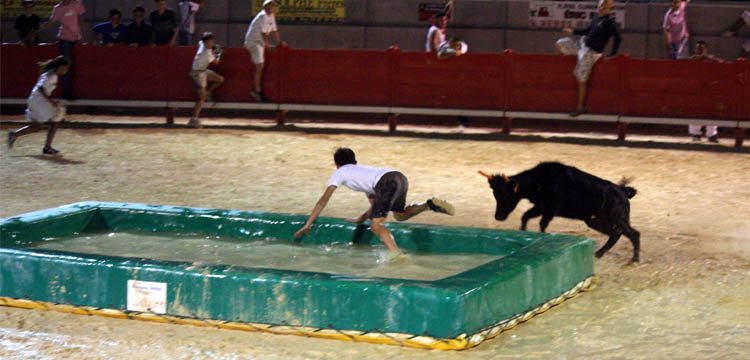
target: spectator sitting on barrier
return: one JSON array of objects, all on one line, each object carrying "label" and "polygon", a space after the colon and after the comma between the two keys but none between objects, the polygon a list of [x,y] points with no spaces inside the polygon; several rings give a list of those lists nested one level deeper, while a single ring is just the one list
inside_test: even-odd
[{"label": "spectator sitting on barrier", "polygon": [[439,46],[437,51],[437,55],[438,59],[446,59],[463,55],[466,52],[467,46],[459,37],[453,37],[447,41],[443,41]]},{"label": "spectator sitting on barrier", "polygon": [[350,148],[338,148],[334,154],[334,161],[336,170],[329,179],[327,188],[317,202],[310,216],[301,229],[294,233],[295,238],[300,238],[310,233],[312,225],[324,209],[335,190],[343,185],[354,191],[365,193],[370,203],[369,209],[360,216],[349,220],[356,223],[362,223],[369,218],[371,222],[371,230],[389,250],[389,259],[402,255],[393,236],[385,225],[389,211],[393,213],[396,221],[405,221],[423,212],[428,210],[453,216],[455,211],[452,205],[443,199],[429,198],[425,203],[414,203],[407,206],[406,201],[408,189],[408,179],[400,172],[385,168],[380,168],[358,165],[355,154]]},{"label": "spectator sitting on barrier", "polygon": [[109,17],[110,21],[98,24],[93,28],[94,36],[94,44],[111,46],[121,44],[126,44],[128,38],[127,27],[123,24],[121,22],[122,13],[117,9],[111,9],[109,12]]},{"label": "spectator sitting on barrier", "polygon": [[150,13],[150,20],[154,35],[153,43],[156,45],[175,45],[179,29],[179,25],[173,10],[167,8],[166,0],[155,0],[158,8]]},{"label": "spectator sitting on barrier", "polygon": [[180,15],[179,45],[185,46],[186,45],[193,45],[194,41],[195,25],[195,13],[199,11],[204,5],[204,0],[182,0],[178,4]]},{"label": "spectator sitting on barrier", "polygon": [[577,54],[577,62],[574,73],[578,83],[578,96],[576,109],[569,116],[575,117],[585,112],[585,104],[588,80],[594,65],[601,57],[610,37],[614,37],[614,43],[610,56],[616,55],[621,42],[621,35],[613,17],[611,15],[615,0],[599,0],[597,14],[586,29],[576,30],[567,27],[562,30],[566,35],[585,35],[579,42],[570,37],[562,38],[556,42],[558,53],[564,55],[572,55]]},{"label": "spectator sitting on barrier", "polygon": [[[722,36],[730,37],[731,36],[736,36],[737,34],[743,26],[750,26],[750,10],[744,10],[740,17],[737,20],[730,28],[730,29],[722,33]],[[748,39],[743,43],[743,47],[740,56],[746,58],[750,58],[750,39]]]},{"label": "spectator sitting on barrier", "polygon": [[663,30],[666,48],[668,55],[671,59],[680,59],[688,57],[689,49],[689,33],[687,27],[686,12],[686,8],[690,0],[672,0],[672,4],[670,8],[665,14],[663,22]]},{"label": "spectator sitting on barrier", "polygon": [[217,65],[220,61],[221,53],[220,49],[215,43],[214,34],[207,32],[202,35],[197,52],[195,56],[191,71],[189,75],[198,88],[198,94],[199,98],[194,108],[193,114],[188,125],[197,128],[201,128],[199,117],[203,104],[206,100],[213,102],[213,91],[224,82],[225,78],[213,71],[207,68],[211,65]]},{"label": "spectator sitting on barrier", "polygon": [[278,9],[278,4],[272,0],[264,0],[262,9],[252,21],[245,36],[244,45],[249,52],[255,68],[254,79],[254,87],[251,95],[259,102],[266,102],[268,101],[262,89],[262,77],[264,66],[264,58],[265,50],[269,45],[269,37],[273,32],[277,44],[281,44],[281,38],[276,25],[275,18],[275,14]]},{"label": "spectator sitting on barrier", "polygon": [[34,4],[33,0],[24,0],[22,3],[25,13],[20,15],[16,18],[14,27],[18,32],[20,42],[26,45],[30,45],[39,44],[40,42],[37,32],[40,24],[40,18],[34,12]]},{"label": "spectator sitting on barrier", "polygon": [[58,82],[58,77],[64,75],[68,69],[68,63],[64,56],[58,56],[57,58],[39,63],[41,70],[41,74],[37,82],[33,88],[27,101],[26,118],[32,123],[17,130],[8,133],[7,144],[11,149],[18,137],[34,133],[41,130],[46,123],[48,125],[48,129],[46,141],[43,150],[43,154],[53,155],[60,152],[53,148],[52,144],[57,128],[57,124],[65,115],[65,108],[56,101],[51,98],[53,92]]},{"label": "spectator sitting on barrier", "polygon": [[73,92],[72,72],[74,63],[73,60],[74,47],[83,38],[83,34],[81,26],[83,22],[81,17],[85,13],[85,9],[81,2],[77,0],[61,0],[58,4],[54,6],[49,20],[40,26],[39,33],[51,27],[54,23],[59,22],[60,25],[57,37],[61,55],[64,56],[68,63],[69,71],[60,79],[62,91],[62,97],[71,100],[76,98]]},{"label": "spectator sitting on barrier", "polygon": [[152,44],[153,30],[149,24],[145,22],[145,9],[141,6],[136,6],[133,11],[133,22],[128,25],[127,35],[128,43],[131,47],[137,47]]}]

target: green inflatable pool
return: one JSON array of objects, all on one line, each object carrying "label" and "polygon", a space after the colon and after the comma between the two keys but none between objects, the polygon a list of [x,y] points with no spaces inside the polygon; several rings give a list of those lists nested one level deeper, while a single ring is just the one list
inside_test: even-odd
[{"label": "green inflatable pool", "polygon": [[292,234],[307,220],[305,216],[247,211],[190,208],[122,203],[84,202],[12,217],[0,219],[0,305],[14,306],[177,323],[439,349],[465,349],[476,345],[570,297],[589,284],[593,273],[593,242],[583,237],[540,233],[396,223],[388,224],[400,247],[406,250],[411,258],[395,263],[382,262],[383,247],[366,227],[339,219],[319,218],[309,236],[295,241]]}]

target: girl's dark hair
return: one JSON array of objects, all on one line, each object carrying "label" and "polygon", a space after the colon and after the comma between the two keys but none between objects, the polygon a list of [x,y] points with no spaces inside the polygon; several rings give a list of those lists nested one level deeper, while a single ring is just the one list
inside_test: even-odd
[{"label": "girl's dark hair", "polygon": [[341,147],[343,148],[338,148],[334,154],[334,160],[336,165],[340,167],[349,164],[357,164],[355,153],[349,148],[345,148]]},{"label": "girl's dark hair", "polygon": [[56,57],[56,58],[41,62],[38,63],[42,72],[46,72],[51,70],[55,70],[61,66],[64,66],[69,64],[67,60],[62,56],[61,56]]}]

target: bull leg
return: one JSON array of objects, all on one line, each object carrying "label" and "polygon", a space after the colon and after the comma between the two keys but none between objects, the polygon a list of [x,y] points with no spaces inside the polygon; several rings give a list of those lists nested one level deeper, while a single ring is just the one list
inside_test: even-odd
[{"label": "bull leg", "polygon": [[585,220],[585,223],[591,228],[604,234],[609,235],[609,239],[600,249],[595,252],[595,257],[600,258],[608,251],[614,246],[621,236],[621,232],[618,231],[608,223],[602,221],[595,217]]},{"label": "bull leg", "polygon": [[542,217],[540,221],[540,232],[544,233],[545,232],[547,227],[553,218],[554,216],[554,212],[550,212],[542,214]]},{"label": "bull leg", "polygon": [[530,219],[533,218],[540,216],[542,212],[540,207],[537,206],[533,206],[533,207],[525,212],[522,217],[522,221],[520,230],[525,231],[527,228],[527,224]]},{"label": "bull leg", "polygon": [[632,262],[635,263],[639,262],[640,240],[640,233],[628,224],[625,227],[624,235],[630,240],[633,246],[633,253]]}]

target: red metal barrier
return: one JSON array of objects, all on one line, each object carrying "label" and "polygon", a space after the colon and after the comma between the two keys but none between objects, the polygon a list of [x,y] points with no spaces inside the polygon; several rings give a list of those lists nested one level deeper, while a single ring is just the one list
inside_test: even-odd
[{"label": "red metal barrier", "polygon": [[[471,54],[458,58],[438,61],[433,55],[392,49],[387,51],[333,50],[299,50],[283,47],[268,50],[263,88],[272,102],[333,105],[451,108],[542,112],[568,112],[574,107],[577,88],[574,76],[575,57],[513,54]],[[750,121],[750,63],[743,61],[721,64],[684,61],[638,60],[620,57],[597,63],[590,78],[588,108],[590,113],[649,117],[694,118]],[[197,96],[188,75],[196,47],[166,47],[144,48],[77,46],[75,55],[77,71],[74,84],[77,95],[84,99],[193,101]],[[53,57],[58,51],[55,45],[28,47],[4,44],[0,50],[1,76],[0,98],[26,98],[38,75],[37,61]],[[250,94],[254,69],[246,50],[242,48],[227,48],[221,64],[215,69],[227,78],[227,82],[216,91],[218,101],[239,102],[253,101]]]},{"label": "red metal barrier", "polygon": [[494,110],[504,108],[505,91],[505,61],[508,56],[489,54],[473,54],[469,56],[439,60],[434,54],[426,53],[407,53],[398,53],[397,60],[393,106],[478,109]]},{"label": "red metal barrier", "polygon": [[24,98],[29,95],[40,74],[40,70],[37,63],[44,60],[50,59],[59,55],[59,49],[57,45],[28,46],[13,44],[3,44],[0,50],[0,97],[7,98]]},{"label": "red metal barrier", "polygon": [[166,100],[169,96],[168,90],[169,86],[168,69],[170,50],[165,47],[155,47],[133,48],[122,46],[113,47],[91,46],[76,46],[74,54],[74,61],[76,65],[76,72],[74,78],[74,87],[76,96],[83,99],[115,100]]},{"label": "red metal barrier", "polygon": [[388,54],[384,51],[324,50],[305,50],[289,49],[286,67],[284,72],[285,101],[290,103],[335,105],[388,106],[389,102],[388,90],[391,85],[391,80],[388,75]]},{"label": "red metal barrier", "polygon": [[637,60],[633,59],[626,62],[624,73],[626,84],[623,96],[628,99],[628,104],[621,115],[636,116],[716,119],[741,119],[737,91],[740,79],[737,63],[714,63],[687,61],[649,60]]}]

